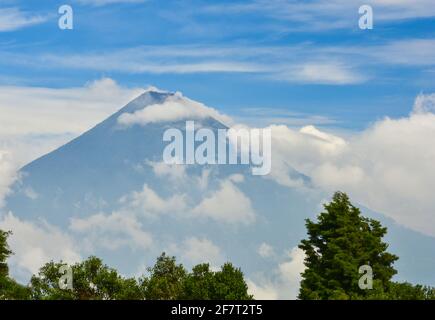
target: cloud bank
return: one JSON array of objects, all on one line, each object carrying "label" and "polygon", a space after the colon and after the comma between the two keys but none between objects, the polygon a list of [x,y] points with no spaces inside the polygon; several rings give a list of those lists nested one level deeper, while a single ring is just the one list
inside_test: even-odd
[{"label": "cloud bank", "polygon": [[435,172],[432,167],[435,162],[435,132],[434,95],[418,95],[413,110],[408,117],[396,119],[386,118],[375,123],[363,131],[355,134],[347,139],[325,133],[311,126],[305,127],[297,131],[284,126],[272,126],[274,157],[271,176],[279,183],[292,187],[301,185],[301,181],[295,181],[289,174],[289,169],[293,168],[309,176],[314,186],[331,192],[338,190],[348,192],[355,201],[375,211],[385,214],[401,224],[429,235],[435,236],[435,215],[433,211],[435,200],[431,192],[435,187]]},{"label": "cloud bank", "polygon": [[74,263],[81,260],[80,250],[75,240],[62,230],[45,222],[37,223],[33,223],[19,219],[10,212],[5,215],[0,217],[0,229],[5,230],[11,230],[13,233],[8,242],[14,253],[10,259],[10,263],[15,266],[14,271],[14,276],[17,276],[19,280],[27,281],[30,275],[37,273],[40,267],[52,260],[59,261],[61,260],[67,263]]}]

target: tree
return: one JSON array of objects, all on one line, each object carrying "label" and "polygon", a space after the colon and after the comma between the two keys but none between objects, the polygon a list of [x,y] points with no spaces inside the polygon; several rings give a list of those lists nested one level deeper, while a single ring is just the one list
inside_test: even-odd
[{"label": "tree", "polygon": [[194,267],[189,274],[182,265],[176,263],[176,259],[163,253],[157,260],[154,266],[147,269],[150,277],[143,277],[137,280],[133,278],[124,278],[119,275],[116,270],[108,267],[98,257],[91,257],[84,261],[71,266],[73,289],[60,288],[59,281],[62,276],[61,268],[66,265],[62,262],[56,263],[52,261],[43,266],[37,275],[33,276],[30,282],[31,298],[37,300],[118,300],[122,299],[137,300],[147,299],[152,300],[195,299],[201,300],[206,299],[251,299],[247,292],[247,286],[240,269],[236,269],[229,263],[225,264],[219,272],[211,272],[208,264],[201,264]]},{"label": "tree", "polygon": [[162,255],[157,258],[155,265],[147,270],[150,274],[149,278],[144,277],[141,281],[141,285],[145,298],[151,300],[170,300],[179,299],[182,295],[183,283],[186,277],[186,271],[182,264],[178,264],[177,266],[175,257],[167,256],[163,251]]},{"label": "tree", "polygon": [[12,233],[10,232],[5,232],[1,230],[0,231],[0,278],[4,278],[8,276],[9,272],[8,266],[7,264],[7,260],[12,253],[12,252],[9,248],[7,241],[8,236]]},{"label": "tree", "polygon": [[231,263],[226,263],[222,266],[220,271],[216,272],[214,276],[215,286],[213,293],[212,299],[223,300],[249,300],[253,299],[253,296],[248,294],[248,287],[244,279],[244,276],[242,272],[239,268],[235,268]]},{"label": "tree", "polygon": [[200,264],[193,267],[191,272],[187,272],[182,264],[177,264],[175,257],[171,257],[163,253],[157,260],[155,266],[147,269],[151,277],[142,279],[142,286],[145,298],[153,300],[159,299],[170,300],[174,299],[193,300],[226,300],[230,299],[239,300],[247,300],[253,298],[248,293],[248,288],[241,270],[236,268],[230,263],[224,264],[219,271],[215,272],[210,270],[210,264]]},{"label": "tree", "polygon": [[195,300],[250,300],[254,298],[248,294],[248,287],[244,279],[243,274],[240,269],[235,268],[231,263],[227,263],[222,266],[220,271],[214,272],[210,270],[210,264],[200,264],[192,268],[192,272],[187,275],[183,285],[183,294],[182,299]]},{"label": "tree", "polygon": [[435,300],[435,289],[427,286],[417,285],[413,285],[409,283],[399,283],[393,282],[391,285],[387,294],[387,299],[398,300]]},{"label": "tree", "polygon": [[192,272],[187,275],[184,281],[183,286],[183,290],[182,294],[181,299],[192,300],[208,300],[213,299],[213,295],[215,284],[215,280],[214,273],[210,269],[209,264],[200,264],[192,268]]},{"label": "tree", "polygon": [[[382,295],[389,291],[392,277],[396,272],[392,265],[399,257],[387,252],[388,245],[381,240],[387,231],[378,221],[362,217],[359,209],[352,205],[346,193],[336,192],[330,204],[324,205],[325,211],[318,216],[318,223],[313,222],[309,219],[306,220],[308,239],[302,240],[299,246],[306,254],[305,264],[307,269],[302,273],[302,278],[299,295],[299,299],[363,299],[373,297],[374,293]],[[359,280],[361,276],[358,268],[363,265],[369,265],[373,271],[373,290],[363,290],[359,288]]]},{"label": "tree", "polygon": [[143,298],[139,285],[134,278],[124,278],[119,275],[115,269],[110,268],[102,262],[102,260],[96,257],[91,257],[86,260],[71,267],[73,276],[72,280],[73,286],[72,290],[60,288],[59,283],[59,279],[63,274],[60,268],[66,264],[61,262],[57,263],[49,262],[41,268],[37,276],[35,274],[31,280],[31,286],[32,298],[38,300],[110,300],[139,299]]},{"label": "tree", "polygon": [[7,259],[13,254],[9,247],[7,242],[7,238],[11,235],[11,232],[7,232],[0,230],[0,300],[24,300],[29,298],[29,289],[26,287],[19,284],[15,281],[9,277],[9,270],[7,262]]}]

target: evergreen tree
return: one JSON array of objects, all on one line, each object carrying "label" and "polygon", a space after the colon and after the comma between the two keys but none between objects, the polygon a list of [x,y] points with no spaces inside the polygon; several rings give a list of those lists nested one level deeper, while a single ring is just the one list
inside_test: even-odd
[{"label": "evergreen tree", "polygon": [[[333,197],[332,202],[324,206],[325,211],[320,214],[316,223],[308,219],[306,221],[308,239],[302,240],[299,246],[306,254],[305,264],[307,269],[303,272],[299,295],[299,299],[362,299],[369,298],[375,293],[381,295],[388,291],[391,285],[391,278],[396,272],[392,265],[399,257],[387,252],[388,245],[381,240],[387,231],[378,221],[362,217],[359,209],[352,205],[347,195],[338,191]],[[373,290],[363,290],[359,288],[359,280],[361,276],[358,268],[363,265],[369,265],[373,271]]]},{"label": "evergreen tree", "polygon": [[2,279],[8,276],[9,272],[8,266],[7,264],[7,260],[12,253],[12,252],[9,248],[7,241],[8,236],[12,233],[8,232],[5,232],[1,230],[0,231],[0,279]]}]

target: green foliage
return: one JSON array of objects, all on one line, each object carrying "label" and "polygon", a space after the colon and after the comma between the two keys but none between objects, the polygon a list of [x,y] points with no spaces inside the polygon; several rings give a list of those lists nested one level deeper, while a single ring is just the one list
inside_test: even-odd
[{"label": "green foliage", "polygon": [[182,295],[183,282],[186,276],[186,271],[181,264],[176,264],[175,257],[169,257],[164,252],[159,258],[158,256],[157,261],[153,267],[146,270],[150,273],[150,278],[143,278],[141,286],[144,293],[144,298],[151,300],[170,300],[177,299]]},{"label": "green foliage", "polygon": [[227,263],[222,266],[221,270],[215,273],[214,278],[215,281],[212,299],[229,300],[249,300],[253,298],[252,296],[247,294],[248,287],[244,279],[243,274],[240,269],[236,268],[230,263]]},{"label": "green foliage", "polygon": [[154,267],[147,269],[151,277],[142,279],[142,288],[145,299],[161,299],[170,300],[174,299],[195,300],[204,300],[213,299],[226,300],[230,299],[241,300],[253,299],[248,293],[248,288],[240,269],[234,268],[232,264],[228,263],[224,264],[220,270],[216,272],[211,271],[209,264],[200,264],[192,268],[192,272],[188,273],[182,265],[176,263],[175,257],[169,257],[164,253],[158,258]]},{"label": "green foliage", "polygon": [[141,290],[136,280],[131,278],[124,278],[119,275],[116,270],[108,267],[97,257],[91,257],[86,260],[72,266],[73,276],[73,290],[60,289],[59,284],[59,280],[62,275],[60,268],[65,264],[61,262],[59,263],[50,262],[41,268],[37,276],[34,275],[31,280],[31,286],[32,298],[38,300],[111,300],[138,299],[142,298]]},{"label": "green foliage", "polygon": [[[306,252],[305,264],[307,268],[303,273],[299,295],[299,299],[363,299],[368,298],[376,292],[380,293],[387,292],[391,283],[391,278],[396,272],[392,265],[399,257],[387,252],[388,244],[381,241],[387,231],[378,221],[362,217],[359,209],[353,206],[346,194],[338,192],[333,196],[332,202],[324,206],[326,210],[319,215],[317,224],[307,218],[306,225],[309,238],[301,241],[299,247]],[[358,271],[361,265],[369,265],[373,268],[374,290],[361,290],[357,284],[361,275]]]},{"label": "green foliage", "polygon": [[387,294],[387,299],[396,300],[435,300],[435,288],[433,288],[426,286],[417,285],[413,285],[409,283],[395,283],[394,281],[391,285]]},{"label": "green foliage", "polygon": [[192,268],[192,272],[187,275],[184,281],[183,286],[183,293],[180,299],[195,300],[208,300],[212,299],[214,290],[214,286],[215,282],[214,273],[210,269],[209,264],[200,264]]},{"label": "green foliage", "polygon": [[154,300],[195,299],[253,299],[247,294],[248,289],[242,272],[228,263],[224,265],[220,271],[215,272],[211,271],[208,264],[201,264],[194,267],[191,273],[188,273],[182,265],[176,263],[176,259],[163,253],[157,260],[154,266],[147,269],[149,276],[137,280],[133,278],[123,278],[115,270],[104,265],[102,261],[95,257],[90,257],[86,261],[72,265],[73,281],[73,290],[59,288],[59,280],[62,276],[61,269],[64,263],[49,262],[41,268],[38,274],[32,277],[30,288],[30,298],[37,300],[120,300],[122,299],[139,300],[145,299]]},{"label": "green foliage", "polygon": [[7,243],[7,239],[11,232],[5,232],[1,230],[0,231],[0,279],[8,276],[9,272],[7,261],[8,257],[12,254]]},{"label": "green foliage", "polygon": [[29,288],[18,283],[14,280],[8,277],[7,277],[0,279],[0,300],[26,300],[30,299],[30,290]]},{"label": "green foliage", "polygon": [[210,270],[209,264],[202,264],[195,266],[190,274],[188,274],[184,282],[183,289],[183,294],[180,299],[197,300],[250,300],[254,298],[248,294],[248,288],[240,269],[236,269],[231,263],[227,263],[222,266],[221,271],[214,272]]}]

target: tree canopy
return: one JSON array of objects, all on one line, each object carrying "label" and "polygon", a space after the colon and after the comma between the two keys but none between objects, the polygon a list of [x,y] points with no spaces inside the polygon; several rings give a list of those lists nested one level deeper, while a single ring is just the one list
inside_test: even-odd
[{"label": "tree canopy", "polygon": [[210,300],[248,300],[253,298],[248,293],[248,288],[241,270],[235,267],[230,263],[224,264],[218,272],[210,271],[210,264],[200,264],[193,267],[191,272],[187,272],[181,264],[176,264],[175,257],[170,257],[164,253],[158,258],[154,267],[148,269],[150,276],[142,279],[142,288],[146,299],[161,299]]},{"label": "tree canopy", "polygon": [[71,266],[73,278],[72,279],[72,288],[70,289],[60,287],[59,280],[64,273],[61,272],[61,267],[66,265],[62,263],[49,262],[41,268],[38,274],[33,276],[30,282],[31,292],[31,298],[38,300],[57,300],[61,299],[76,300],[112,300],[135,299],[140,299],[142,295],[137,282],[134,278],[125,278],[119,275],[115,269],[111,268],[104,264],[101,259],[93,256],[84,261]]},{"label": "tree canopy", "polygon": [[[435,291],[433,288],[405,283],[397,283],[392,281],[392,277],[397,273],[393,266],[398,257],[388,252],[388,244],[382,240],[388,231],[379,222],[362,216],[360,210],[351,203],[349,197],[344,193],[338,192],[333,195],[332,201],[324,206],[324,210],[317,218],[317,223],[307,219],[306,224],[308,238],[301,241],[299,248],[305,251],[306,256],[305,261],[306,268],[302,275],[299,294],[299,299],[433,299]],[[369,266],[372,270],[372,288],[361,288],[359,284],[362,275],[359,271],[361,266]]]},{"label": "tree canopy", "polygon": [[[66,300],[155,300],[173,300],[177,299],[192,300],[207,300],[211,299],[228,300],[248,300],[253,298],[248,293],[248,288],[241,270],[235,267],[230,263],[225,263],[218,272],[210,270],[209,264],[200,264],[193,267],[191,272],[187,271],[182,264],[177,264],[176,258],[163,253],[157,259],[153,267],[147,268],[147,274],[139,278],[127,278],[120,275],[116,270],[105,265],[101,259],[93,256],[84,261],[70,266],[72,277],[71,288],[64,288],[62,278],[65,274],[63,267],[67,265],[62,262],[50,262],[41,267],[38,273],[31,278],[29,286],[22,286],[7,278],[8,282],[0,280],[0,299]],[[4,250],[10,255],[10,251]]]}]

